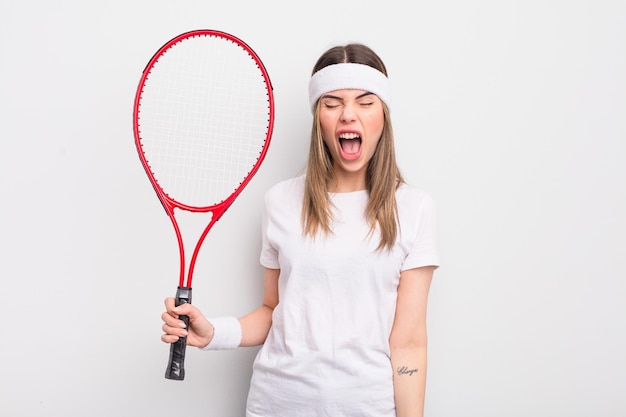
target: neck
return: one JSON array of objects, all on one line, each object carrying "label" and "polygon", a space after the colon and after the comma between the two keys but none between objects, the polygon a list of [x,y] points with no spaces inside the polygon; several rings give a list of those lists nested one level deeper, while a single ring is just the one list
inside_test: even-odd
[{"label": "neck", "polygon": [[328,191],[334,193],[345,193],[365,190],[366,186],[365,177],[362,175],[336,175],[329,185]]}]

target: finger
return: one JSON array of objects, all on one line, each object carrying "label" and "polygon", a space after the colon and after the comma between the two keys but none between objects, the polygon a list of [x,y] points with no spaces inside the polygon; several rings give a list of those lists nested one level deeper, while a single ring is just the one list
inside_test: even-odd
[{"label": "finger", "polygon": [[198,309],[189,303],[184,303],[178,306],[175,305],[176,299],[172,297],[167,297],[164,302],[165,302],[166,311],[176,318],[181,315],[187,315],[191,321],[202,315]]},{"label": "finger", "polygon": [[163,322],[171,326],[176,326],[176,321],[180,320],[178,315],[174,313],[170,313],[166,311],[162,313],[161,318]]},{"label": "finger", "polygon": [[182,329],[186,329],[187,326],[185,324],[182,320],[178,319],[178,316],[173,316],[167,312],[163,312],[161,317],[164,323],[163,328],[177,329],[178,330]]},{"label": "finger", "polygon": [[161,336],[161,340],[166,343],[174,343],[179,340],[179,337],[174,335],[171,335],[165,334]]},{"label": "finger", "polygon": [[163,324],[162,327],[163,332],[167,335],[171,335],[179,337],[183,337],[187,335],[188,333],[183,322],[177,322],[176,324],[172,326],[167,324]]},{"label": "finger", "polygon": [[173,297],[168,297],[166,298],[165,298],[164,302],[166,309],[166,311],[171,312],[175,307],[175,298]]},{"label": "finger", "polygon": [[188,303],[183,303],[178,306],[174,307],[171,311],[172,313],[180,316],[181,315],[185,315],[189,317],[189,318],[193,320],[195,318],[199,315],[199,311],[192,304]]}]

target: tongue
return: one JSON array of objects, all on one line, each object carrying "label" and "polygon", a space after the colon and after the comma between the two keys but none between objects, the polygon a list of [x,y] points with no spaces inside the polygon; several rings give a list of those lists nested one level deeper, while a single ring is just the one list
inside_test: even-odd
[{"label": "tongue", "polygon": [[341,142],[341,146],[344,153],[349,154],[354,154],[358,152],[359,152],[360,146],[360,141],[358,140],[342,140]]}]

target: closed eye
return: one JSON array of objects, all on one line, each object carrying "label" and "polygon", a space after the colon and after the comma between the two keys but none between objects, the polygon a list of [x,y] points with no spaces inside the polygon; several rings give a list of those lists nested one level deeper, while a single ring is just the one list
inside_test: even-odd
[{"label": "closed eye", "polygon": [[[344,100],[340,97],[328,94],[321,97],[321,103],[325,108],[332,109],[339,107],[344,105]],[[362,107],[368,107],[374,105],[376,102],[375,95],[370,92],[366,92],[356,97],[356,104]]]},{"label": "closed eye", "polygon": [[337,97],[331,96],[323,96],[321,102],[322,100],[322,105],[327,108],[335,108],[339,106],[343,103],[341,99]]}]

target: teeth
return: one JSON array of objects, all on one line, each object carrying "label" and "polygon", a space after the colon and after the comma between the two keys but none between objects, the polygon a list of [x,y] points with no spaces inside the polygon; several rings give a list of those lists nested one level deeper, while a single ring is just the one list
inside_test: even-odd
[{"label": "teeth", "polygon": [[356,139],[361,137],[355,133],[344,133],[338,136],[340,137],[338,138],[343,139]]}]

